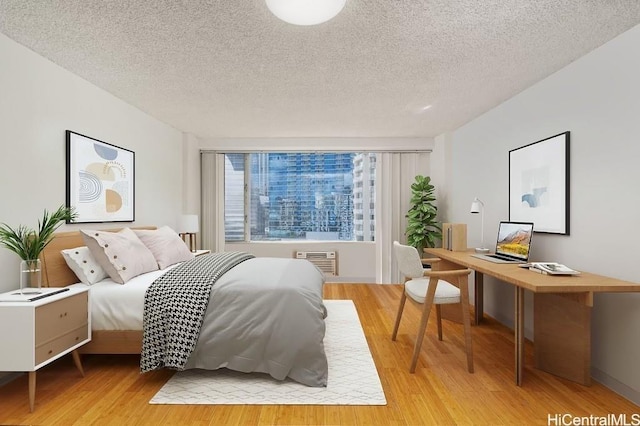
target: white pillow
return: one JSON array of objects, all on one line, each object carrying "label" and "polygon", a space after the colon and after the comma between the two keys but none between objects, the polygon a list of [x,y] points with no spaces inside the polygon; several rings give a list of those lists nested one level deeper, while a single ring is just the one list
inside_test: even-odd
[{"label": "white pillow", "polygon": [[75,248],[62,250],[61,252],[65,261],[69,267],[83,283],[90,285],[102,280],[108,276],[106,272],[92,255],[88,247],[84,246]]},{"label": "white pillow", "polygon": [[125,228],[118,233],[92,230],[81,230],[85,243],[94,257],[110,277],[116,282],[123,284],[132,278],[141,274],[152,271],[157,270],[158,266],[153,255],[149,250],[140,240],[133,231],[128,228]]},{"label": "white pillow", "polygon": [[174,264],[192,259],[194,255],[189,249],[185,243],[174,230],[167,226],[154,230],[133,230],[147,248],[151,251],[157,262],[160,270]]}]

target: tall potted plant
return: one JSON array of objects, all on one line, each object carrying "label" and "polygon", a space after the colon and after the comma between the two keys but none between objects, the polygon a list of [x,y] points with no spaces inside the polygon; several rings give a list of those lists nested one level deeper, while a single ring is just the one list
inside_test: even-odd
[{"label": "tall potted plant", "polygon": [[61,206],[51,215],[45,208],[42,220],[38,222],[38,229],[36,230],[21,224],[15,230],[5,223],[0,224],[0,244],[17,254],[22,260],[20,267],[20,280],[21,290],[24,291],[27,287],[32,289],[31,292],[39,292],[40,286],[40,262],[39,258],[41,253],[51,240],[56,229],[60,226],[63,221],[72,221],[77,217],[72,208]]},{"label": "tall potted plant", "polygon": [[435,200],[434,191],[435,187],[431,184],[431,180],[429,176],[416,175],[414,183],[411,186],[412,194],[410,202],[411,206],[406,216],[408,220],[407,228],[405,233],[408,245],[415,247],[421,255],[425,247],[434,247],[436,243],[441,237],[441,227],[436,220],[437,211],[437,207],[433,204]]}]

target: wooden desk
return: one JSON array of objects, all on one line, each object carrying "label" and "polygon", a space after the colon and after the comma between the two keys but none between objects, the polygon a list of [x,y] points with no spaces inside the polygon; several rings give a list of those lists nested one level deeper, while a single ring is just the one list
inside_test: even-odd
[{"label": "wooden desk", "polygon": [[593,306],[593,292],[640,292],[640,284],[630,282],[583,272],[578,276],[554,276],[539,274],[512,264],[499,264],[476,258],[471,256],[472,252],[454,252],[439,248],[425,248],[426,253],[439,257],[442,261],[437,263],[437,268],[445,270],[467,268],[475,270],[475,323],[479,325],[483,316],[483,274],[488,275],[515,286],[515,312],[514,317],[515,349],[515,381],[519,387],[522,383],[524,360],[524,289],[534,292],[534,356],[536,368],[585,385],[590,385],[591,381],[591,310]]}]

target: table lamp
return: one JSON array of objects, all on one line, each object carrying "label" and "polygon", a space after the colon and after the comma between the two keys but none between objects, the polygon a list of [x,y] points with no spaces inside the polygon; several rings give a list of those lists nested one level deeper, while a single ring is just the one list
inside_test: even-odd
[{"label": "table lamp", "polygon": [[484,247],[484,203],[480,199],[476,197],[471,204],[470,213],[475,214],[481,214],[481,243],[480,247],[475,248],[475,252],[480,253],[488,253],[489,249]]},{"label": "table lamp", "polygon": [[[179,234],[185,243],[189,248],[192,252],[196,252],[197,244],[196,235],[199,231],[199,224],[198,215],[188,214],[190,215],[182,215],[179,220],[178,226]],[[187,238],[188,237],[189,241],[187,244]]]}]

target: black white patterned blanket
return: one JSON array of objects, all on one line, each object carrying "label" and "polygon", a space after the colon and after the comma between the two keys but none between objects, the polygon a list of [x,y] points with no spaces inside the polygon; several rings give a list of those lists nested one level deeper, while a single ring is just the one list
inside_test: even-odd
[{"label": "black white patterned blanket", "polygon": [[240,252],[225,252],[203,256],[199,256],[172,269],[153,282],[145,294],[143,320],[143,337],[140,366],[142,373],[164,367],[183,370],[185,365],[196,345],[209,300],[212,287],[219,277],[238,264],[255,256],[248,253]]}]

